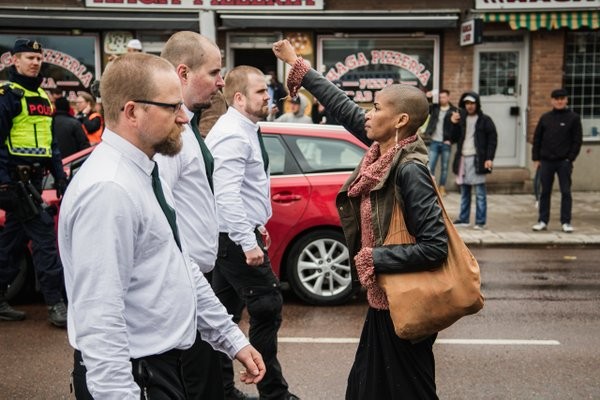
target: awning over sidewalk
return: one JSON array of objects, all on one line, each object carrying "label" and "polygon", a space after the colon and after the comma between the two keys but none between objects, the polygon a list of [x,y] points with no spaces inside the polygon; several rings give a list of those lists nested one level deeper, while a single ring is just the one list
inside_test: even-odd
[{"label": "awning over sidewalk", "polygon": [[18,28],[43,29],[47,28],[58,29],[115,29],[135,30],[149,29],[197,30],[199,26],[199,20],[198,13],[140,12],[118,12],[82,10],[54,10],[32,8],[27,10],[7,9],[0,9],[0,19],[2,28]]},{"label": "awning over sidewalk", "polygon": [[237,29],[248,28],[311,29],[319,28],[324,29],[403,29],[450,28],[458,26],[459,10],[446,12],[428,13],[415,13],[411,12],[399,13],[371,13],[365,12],[357,13],[339,12],[331,13],[325,12],[309,14],[292,14],[274,13],[270,14],[236,13],[218,13],[224,27]]},{"label": "awning over sidewalk", "polygon": [[485,22],[508,22],[512,30],[525,29],[533,31],[544,28],[550,30],[563,28],[567,28],[575,30],[585,27],[592,29],[598,29],[600,26],[600,11],[569,11],[567,12],[524,12],[510,13],[504,12],[486,13],[481,16]]}]

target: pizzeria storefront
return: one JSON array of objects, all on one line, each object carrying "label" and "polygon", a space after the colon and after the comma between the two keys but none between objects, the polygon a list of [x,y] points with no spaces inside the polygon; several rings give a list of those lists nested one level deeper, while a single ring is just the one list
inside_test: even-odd
[{"label": "pizzeria storefront", "polygon": [[[453,103],[466,90],[473,89],[481,93],[485,111],[490,113],[501,131],[494,179],[502,176],[503,169],[520,171],[516,178],[509,174],[507,180],[517,180],[524,191],[530,177],[530,141],[537,119],[549,106],[547,95],[554,87],[565,86],[570,92],[570,104],[582,117],[586,141],[581,163],[586,171],[599,169],[593,161],[594,141],[600,141],[600,92],[598,74],[598,0],[548,0],[544,1],[478,0],[447,0],[442,6],[437,2],[425,0],[417,4],[402,0],[390,2],[383,11],[375,4],[361,0],[191,0],[57,0],[55,7],[50,0],[31,1],[27,8],[13,1],[0,0],[0,57],[0,80],[5,78],[9,50],[15,37],[28,36],[40,41],[48,51],[49,77],[44,84],[47,88],[57,85],[70,97],[78,90],[89,90],[89,82],[99,77],[110,55],[124,52],[130,38],[140,39],[146,52],[158,54],[171,33],[181,30],[192,30],[214,39],[222,50],[224,72],[240,64],[254,65],[265,72],[276,71],[280,81],[284,81],[288,69],[272,55],[271,44],[283,38],[289,39],[301,55],[358,103],[368,107],[375,91],[392,82],[408,83],[435,94],[441,88],[450,89]],[[483,23],[482,42],[462,47],[459,43],[461,23],[475,18]],[[598,180],[575,171],[574,187],[600,189]]]},{"label": "pizzeria storefront", "polygon": [[12,3],[0,1],[0,16],[3,20],[0,36],[0,50],[3,56],[0,73],[0,80],[5,78],[5,69],[10,62],[9,51],[15,37],[26,36],[41,42],[47,50],[45,56],[51,76],[44,84],[45,88],[61,88],[69,95],[79,90],[89,90],[90,83],[99,77],[110,55],[124,52],[126,43],[133,38],[141,39],[145,51],[158,54],[164,43],[173,32],[180,30],[197,31],[215,40],[223,50],[225,71],[241,64],[252,64],[264,71],[276,70],[280,80],[284,79],[286,69],[271,53],[271,43],[282,38],[290,39],[301,55],[323,72],[359,103],[370,103],[376,90],[392,82],[410,83],[427,91],[440,87],[440,30],[457,27],[460,12],[459,8],[436,13],[426,9],[421,12],[384,12],[376,10],[346,10],[346,2],[331,0],[326,10],[324,0],[177,0],[86,0],[83,8],[79,1],[71,0],[73,7],[42,7],[23,10],[15,6],[2,10],[3,4]]}]

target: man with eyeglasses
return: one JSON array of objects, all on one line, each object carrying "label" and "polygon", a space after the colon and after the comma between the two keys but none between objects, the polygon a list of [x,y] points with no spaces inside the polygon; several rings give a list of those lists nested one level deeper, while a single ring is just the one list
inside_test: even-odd
[{"label": "man with eyeglasses", "polygon": [[17,39],[11,52],[13,65],[9,69],[9,83],[0,88],[0,206],[6,213],[4,228],[0,233],[0,320],[15,321],[25,319],[25,313],[15,310],[6,302],[5,295],[11,283],[19,273],[19,263],[14,259],[17,251],[23,249],[25,240],[32,239],[33,263],[48,310],[49,322],[56,326],[63,327],[67,324],[67,309],[63,300],[63,270],[57,251],[53,217],[39,196],[42,189],[42,182],[48,170],[54,175],[57,197],[62,196],[66,187],[66,179],[57,142],[52,131],[53,106],[46,93],[40,86],[43,79],[40,73],[43,61],[42,45],[38,41],[26,39]]},{"label": "man with eyeglasses", "polygon": [[[198,127],[201,110],[210,105],[211,97],[223,87],[224,83],[220,74],[221,66],[221,54],[219,48],[214,43],[198,33],[187,31],[180,31],[171,36],[163,48],[161,56],[174,66],[182,87],[183,109],[190,122],[184,125],[182,136],[182,151],[172,157],[158,155],[156,159],[162,176],[172,189],[176,209],[182,217],[179,224],[182,238],[188,244],[190,258],[198,265],[203,273],[210,273],[214,266],[218,243],[218,236],[216,210],[212,180],[213,158],[205,144]],[[197,336],[195,344],[184,354],[183,369],[189,398],[201,400],[223,400],[225,395],[221,383],[222,379],[219,355],[208,343]]]},{"label": "man with eyeglasses", "polygon": [[59,245],[65,268],[65,281],[69,304],[69,343],[75,348],[73,382],[77,399],[188,399],[182,372],[183,355],[200,333],[214,347],[241,362],[246,369],[241,378],[244,383],[258,383],[266,370],[261,356],[248,342],[244,335],[228,316],[196,264],[190,257],[187,244],[178,228],[184,218],[174,210],[174,200],[167,182],[159,177],[160,168],[153,159],[158,154],[175,157],[182,148],[181,133],[188,119],[182,107],[181,85],[172,65],[164,59],[150,54],[133,53],[121,56],[106,69],[101,84],[107,126],[102,141],[75,176],[63,200],[59,222]]}]

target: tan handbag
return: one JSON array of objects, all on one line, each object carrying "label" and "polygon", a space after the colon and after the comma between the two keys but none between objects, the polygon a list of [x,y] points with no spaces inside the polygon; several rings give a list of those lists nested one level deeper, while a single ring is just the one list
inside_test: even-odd
[{"label": "tan handbag", "polygon": [[[448,236],[448,257],[441,267],[434,270],[410,273],[384,274],[377,274],[378,284],[383,288],[386,294],[396,334],[403,339],[418,339],[443,330],[464,316],[476,313],[483,307],[484,298],[480,290],[480,272],[478,263],[463,241],[447,214],[435,182],[434,186],[442,212]],[[407,230],[401,206],[395,201],[389,229],[383,245],[416,243],[415,239]]]}]

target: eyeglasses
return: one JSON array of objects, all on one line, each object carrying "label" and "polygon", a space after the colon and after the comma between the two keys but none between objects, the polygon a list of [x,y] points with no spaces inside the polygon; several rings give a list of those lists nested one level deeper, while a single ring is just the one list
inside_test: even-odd
[{"label": "eyeglasses", "polygon": [[[145,104],[157,106],[165,108],[169,108],[172,109],[173,113],[175,114],[179,112],[183,104],[183,102],[173,103],[165,103],[146,100],[130,100],[136,103],[140,103]],[[124,110],[124,106],[121,110],[122,111]]]}]

